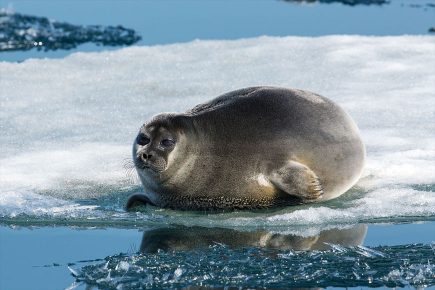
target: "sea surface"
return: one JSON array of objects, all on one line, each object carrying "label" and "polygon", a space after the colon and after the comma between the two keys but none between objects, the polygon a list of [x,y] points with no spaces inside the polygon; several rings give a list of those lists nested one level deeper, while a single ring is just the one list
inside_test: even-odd
[{"label": "sea surface", "polygon": [[[133,29],[141,38],[137,45],[149,45],[178,43],[196,40],[224,40],[256,37],[265,35],[270,36],[317,36],[342,34],[379,36],[400,35],[428,35],[431,28],[435,29],[435,0],[267,0],[206,1],[190,0],[141,1],[131,0],[115,0],[107,1],[91,0],[87,1],[81,0],[0,0],[0,7],[5,10],[36,17],[43,17],[50,21],[83,26],[97,25],[104,26],[121,26],[128,29]],[[69,50],[61,50],[46,52],[44,43],[36,45],[34,50],[23,53],[14,51],[0,53],[0,60],[13,61],[22,61],[29,58],[60,58],[77,51],[97,51],[118,49],[117,46],[102,46],[89,42]],[[40,28],[36,24],[33,28]]]},{"label": "sea surface", "polygon": [[[116,289],[205,287],[284,288],[351,288],[386,287],[435,288],[435,37],[426,31],[433,24],[433,1],[396,1],[371,5],[315,2],[301,4],[283,1],[236,1],[233,6],[224,1],[142,1],[88,1],[1,1],[1,5],[14,13],[43,17],[84,27],[90,25],[121,25],[138,33],[142,40],[129,47],[98,46],[90,42],[71,50],[36,50],[0,52],[0,146],[0,289]],[[129,168],[132,143],[143,121],[160,112],[180,112],[230,90],[257,85],[270,85],[304,89],[319,93],[341,105],[357,123],[367,149],[367,161],[361,180],[343,196],[329,202],[256,212],[237,211],[224,213],[186,212],[148,207],[137,213],[126,213],[123,206],[130,195],[143,190],[134,172]],[[264,15],[260,24],[254,21]]]}]

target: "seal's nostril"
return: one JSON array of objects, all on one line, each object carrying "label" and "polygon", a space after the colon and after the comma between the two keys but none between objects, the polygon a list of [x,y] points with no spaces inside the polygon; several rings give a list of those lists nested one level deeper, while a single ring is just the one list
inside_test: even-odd
[{"label": "seal's nostril", "polygon": [[144,153],[140,154],[140,159],[143,161],[147,161],[151,159],[152,155]]}]

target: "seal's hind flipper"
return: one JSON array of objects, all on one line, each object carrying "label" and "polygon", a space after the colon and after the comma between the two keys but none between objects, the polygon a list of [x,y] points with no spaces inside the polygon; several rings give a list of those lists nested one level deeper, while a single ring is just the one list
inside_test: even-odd
[{"label": "seal's hind flipper", "polygon": [[135,208],[141,206],[145,206],[148,204],[149,204],[153,205],[149,199],[143,194],[139,193],[136,193],[129,197],[129,198],[126,204],[125,208],[127,211],[131,211]]},{"label": "seal's hind flipper", "polygon": [[277,187],[290,195],[295,196],[301,199],[305,202],[313,201],[319,198],[323,194],[323,190],[319,180],[317,176],[311,169],[304,165],[295,161],[291,161],[285,166],[274,172],[270,176],[270,181]]}]

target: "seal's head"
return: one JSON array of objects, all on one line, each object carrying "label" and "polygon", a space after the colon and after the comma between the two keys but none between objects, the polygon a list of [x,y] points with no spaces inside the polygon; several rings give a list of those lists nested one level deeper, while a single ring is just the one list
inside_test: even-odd
[{"label": "seal's head", "polygon": [[137,170],[148,175],[156,175],[160,174],[166,170],[168,166],[169,155],[173,152],[177,145],[178,137],[177,131],[172,121],[171,114],[161,114],[156,116],[150,121],[144,124],[141,128],[133,144],[133,159]]}]

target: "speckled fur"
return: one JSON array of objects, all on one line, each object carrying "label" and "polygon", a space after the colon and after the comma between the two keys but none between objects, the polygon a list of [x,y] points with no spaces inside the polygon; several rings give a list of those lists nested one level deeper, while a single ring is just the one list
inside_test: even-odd
[{"label": "speckled fur", "polygon": [[365,150],[356,126],[350,117],[338,106],[324,97],[304,91],[270,87],[254,87],[230,92],[181,114],[159,114],[141,128],[142,133],[150,134],[157,140],[164,134],[171,134],[177,141],[174,150],[162,151],[153,142],[152,149],[139,146],[135,143],[133,147],[133,158],[137,160],[138,153],[150,149],[161,169],[157,173],[137,165],[137,170],[144,187],[147,198],[151,203],[161,207],[186,210],[239,209],[269,208],[332,199],[342,194],[358,180],[364,164]]}]

